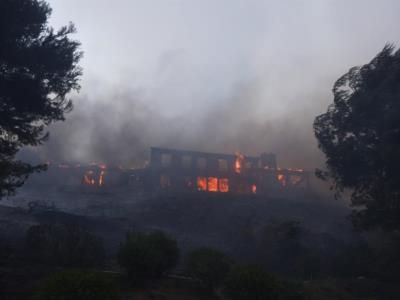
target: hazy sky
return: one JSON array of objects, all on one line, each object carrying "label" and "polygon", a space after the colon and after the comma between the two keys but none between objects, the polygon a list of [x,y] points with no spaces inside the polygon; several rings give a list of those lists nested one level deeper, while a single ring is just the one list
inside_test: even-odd
[{"label": "hazy sky", "polygon": [[[62,143],[72,145],[70,159],[85,159],[88,152],[93,152],[92,145],[99,142],[99,135],[103,145],[114,143],[119,139],[108,139],[109,135],[127,138],[132,148],[152,145],[197,148],[210,151],[232,151],[238,147],[252,154],[265,150],[279,152],[283,161],[307,165],[304,161],[314,157],[317,152],[312,132],[313,118],[324,111],[332,100],[331,88],[335,80],[353,66],[367,63],[388,41],[400,45],[400,0],[369,1],[365,0],[306,0],[298,1],[212,0],[48,0],[53,9],[51,24],[58,27],[72,21],[78,29],[75,38],[81,41],[85,55],[82,61],[84,72],[81,91],[75,102],[75,110],[67,121],[56,126],[52,144],[60,144],[58,132],[62,132]],[[86,119],[85,130],[81,131],[73,120]],[[95,158],[106,160],[100,152]]]}]

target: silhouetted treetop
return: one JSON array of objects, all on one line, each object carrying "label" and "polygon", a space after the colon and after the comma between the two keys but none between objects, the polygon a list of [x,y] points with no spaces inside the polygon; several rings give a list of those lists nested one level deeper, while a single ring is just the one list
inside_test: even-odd
[{"label": "silhouetted treetop", "polygon": [[317,173],[323,178],[333,180],[333,188],[340,194],[346,188],[351,189],[352,193],[351,197],[352,203],[355,208],[353,216],[355,223],[363,228],[378,225],[388,229],[398,229],[400,224],[400,106],[400,51],[395,49],[393,45],[386,45],[371,62],[360,67],[354,67],[336,81],[333,88],[334,102],[328,108],[327,112],[317,117],[314,122],[314,128],[321,150],[326,154],[327,171]]},{"label": "silhouetted treetop", "polygon": [[79,89],[78,81],[82,72],[78,64],[82,54],[79,50],[80,43],[70,39],[69,34],[76,32],[73,23],[63,27],[56,31],[48,25],[48,19],[52,11],[46,1],[34,0],[1,0],[0,5],[0,197],[13,192],[15,188],[21,185],[28,174],[36,170],[41,170],[41,166],[33,167],[28,164],[15,160],[16,153],[24,146],[34,146],[42,143],[48,136],[45,130],[46,126],[55,121],[64,120],[64,114],[72,110],[72,101],[66,97],[70,91]]}]

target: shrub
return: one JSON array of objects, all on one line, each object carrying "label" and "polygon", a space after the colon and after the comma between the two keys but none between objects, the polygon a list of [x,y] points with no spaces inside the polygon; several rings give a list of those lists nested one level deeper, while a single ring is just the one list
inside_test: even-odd
[{"label": "shrub", "polygon": [[279,298],[279,285],[276,279],[256,266],[241,266],[233,269],[228,275],[224,285],[224,293],[230,300],[241,300],[245,299],[258,300],[267,300],[265,299],[274,300]]},{"label": "shrub", "polygon": [[229,258],[223,253],[219,251],[213,249],[207,248],[200,248],[193,251],[188,254],[185,267],[188,274],[189,275],[200,280],[208,289],[213,290],[221,284],[229,272],[231,267],[231,262]]},{"label": "shrub", "polygon": [[35,299],[40,300],[115,300],[120,299],[116,285],[110,277],[103,273],[76,271],[65,271],[63,272],[54,274],[47,279],[42,287],[35,293]]},{"label": "shrub", "polygon": [[66,225],[59,224],[53,225],[42,224],[33,226],[29,229],[26,235],[25,248],[26,256],[34,261],[48,265],[53,265],[69,267],[91,267],[101,265],[104,259],[104,250],[102,240],[86,231],[82,228],[78,226]]},{"label": "shrub", "polygon": [[128,275],[137,285],[149,279],[154,279],[159,278],[167,271],[176,266],[179,256],[179,250],[176,241],[160,231],[150,233],[128,233],[125,242],[121,244],[121,245],[118,257],[119,264],[126,269]]}]

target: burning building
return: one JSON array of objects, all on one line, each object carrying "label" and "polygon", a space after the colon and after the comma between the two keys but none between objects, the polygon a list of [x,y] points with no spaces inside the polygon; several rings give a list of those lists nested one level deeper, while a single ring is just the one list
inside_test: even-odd
[{"label": "burning building", "polygon": [[222,193],[265,194],[275,190],[284,188],[287,189],[303,187],[308,187],[309,183],[309,174],[300,169],[282,169],[277,167],[276,158],[274,154],[263,153],[259,157],[249,156],[245,156],[239,153],[233,154],[222,154],[168,149],[162,148],[151,148],[151,155],[149,169],[149,173],[151,185],[162,190],[178,191],[192,191]]},{"label": "burning building", "polygon": [[114,192],[126,188],[133,192],[198,192],[242,194],[254,194],[263,195],[283,191],[296,190],[302,188],[308,188],[309,182],[309,173],[299,169],[282,169],[277,166],[275,154],[264,153],[259,156],[247,156],[240,153],[232,154],[224,154],[157,148],[153,147],[150,151],[150,162],[143,168],[125,168],[121,166],[108,166],[102,163],[80,164],[50,164],[47,172],[41,178],[43,182],[51,183],[55,186],[65,186],[73,188],[80,185],[83,192]]}]

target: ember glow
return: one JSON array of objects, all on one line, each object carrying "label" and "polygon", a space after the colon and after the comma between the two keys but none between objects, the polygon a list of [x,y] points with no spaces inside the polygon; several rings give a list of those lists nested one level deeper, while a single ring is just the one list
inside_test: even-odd
[{"label": "ember glow", "polygon": [[99,186],[103,186],[104,182],[104,178],[105,172],[104,170],[101,170],[99,178]]},{"label": "ember glow", "polygon": [[286,186],[286,176],[282,174],[278,174],[277,176],[277,180],[279,181],[282,186]]},{"label": "ember glow", "polygon": [[257,188],[256,184],[252,184],[251,189],[253,194],[256,194],[257,190]]},{"label": "ember glow", "polygon": [[229,180],[226,178],[222,178],[220,179],[219,180],[219,191],[222,192],[229,192]]},{"label": "ember glow", "polygon": [[298,175],[291,175],[290,177],[290,181],[292,185],[295,185],[301,182],[302,181],[302,177]]},{"label": "ember glow", "polygon": [[95,179],[94,181],[93,174],[94,172],[90,170],[91,171],[88,171],[84,174],[83,179],[83,184],[88,185],[94,185],[95,183]]}]

